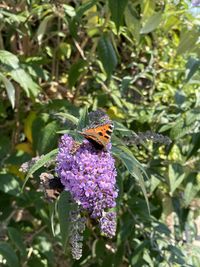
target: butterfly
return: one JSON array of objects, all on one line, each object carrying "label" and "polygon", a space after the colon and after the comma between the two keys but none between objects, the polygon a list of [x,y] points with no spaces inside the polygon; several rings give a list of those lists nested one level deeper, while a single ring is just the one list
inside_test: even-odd
[{"label": "butterfly", "polygon": [[46,173],[42,173],[40,176],[40,182],[43,190],[45,194],[45,198],[50,202],[51,202],[57,199],[60,194],[64,189],[64,187],[59,178],[53,177],[53,175]]},{"label": "butterfly", "polygon": [[93,144],[97,148],[103,148],[105,149],[107,144],[110,142],[112,132],[113,132],[114,125],[111,123],[106,123],[104,124],[98,125],[84,129],[83,130],[82,132],[78,132],[82,135]]}]

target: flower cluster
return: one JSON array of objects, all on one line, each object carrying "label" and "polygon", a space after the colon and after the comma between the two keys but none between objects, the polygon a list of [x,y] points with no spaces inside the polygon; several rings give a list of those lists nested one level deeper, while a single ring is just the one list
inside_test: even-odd
[{"label": "flower cluster", "polygon": [[24,173],[28,172],[33,165],[40,159],[44,156],[42,154],[41,156],[37,156],[32,158],[30,161],[26,162],[23,163],[20,167],[19,171],[23,172]]},{"label": "flower cluster", "polygon": [[69,242],[71,246],[72,257],[77,260],[78,260],[81,258],[82,254],[82,250],[83,244],[82,245],[83,238],[82,233],[84,232],[85,228],[86,219],[81,217],[79,210],[75,210],[70,212],[71,227],[69,237]]},{"label": "flower cluster", "polygon": [[172,141],[171,140],[170,138],[161,134],[158,134],[154,132],[148,131],[144,132],[139,132],[136,134],[132,136],[127,136],[129,137],[124,138],[125,142],[130,145],[131,144],[142,144],[142,143],[147,141],[150,140],[155,143],[159,143],[167,145],[170,145]]},{"label": "flower cluster", "polygon": [[103,110],[99,109],[98,110],[90,112],[89,115],[89,125],[90,129],[92,127],[98,126],[102,124],[111,124],[112,122],[109,117]]},{"label": "flower cluster", "polygon": [[116,216],[114,216],[114,212],[108,210],[116,206],[117,189],[116,188],[116,171],[114,163],[115,163],[110,151],[111,149],[111,144],[108,144],[106,151],[96,149],[89,141],[85,140],[83,142],[76,152],[72,153],[74,142],[73,138],[67,135],[63,135],[59,144],[59,152],[57,158],[56,172],[60,178],[62,183],[65,187],[65,190],[69,190],[73,198],[82,208],[88,210],[90,217],[99,220],[101,232],[105,234],[106,236],[111,237],[115,235],[116,225]]},{"label": "flower cluster", "polygon": [[195,7],[200,7],[200,0],[192,0],[192,6]]}]

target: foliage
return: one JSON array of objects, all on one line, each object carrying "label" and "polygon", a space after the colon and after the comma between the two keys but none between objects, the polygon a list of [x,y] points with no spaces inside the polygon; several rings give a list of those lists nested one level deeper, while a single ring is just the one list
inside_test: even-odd
[{"label": "foliage", "polygon": [[[200,178],[199,174],[200,124],[200,95],[199,91],[200,65],[199,29],[200,7],[193,7],[189,1],[121,0],[85,0],[57,1],[39,0],[13,1],[9,0],[0,2],[0,96],[0,128],[1,132],[0,147],[0,189],[1,193],[0,214],[1,223],[0,262],[5,266],[171,266],[200,266],[199,248],[200,222],[199,206]],[[44,195],[39,188],[39,174],[45,169],[44,164],[55,157],[58,139],[61,133],[67,132],[76,137],[77,124],[79,131],[87,122],[85,106],[90,110],[104,108],[114,122],[115,128],[112,140],[118,175],[118,183],[119,193],[117,209],[118,215],[118,229],[116,238],[110,241],[101,236],[96,228],[90,227],[84,233],[83,257],[78,261],[73,261],[66,245],[68,222],[64,223],[64,213],[68,214],[70,207],[67,203],[68,196],[62,196],[55,206],[44,201]],[[142,140],[139,144],[132,142],[137,133],[148,131],[170,137],[172,141],[170,145],[154,143],[154,137],[149,141]],[[46,155],[30,169],[26,177],[19,169],[22,163],[40,155]],[[63,204],[66,198],[66,211]]]}]

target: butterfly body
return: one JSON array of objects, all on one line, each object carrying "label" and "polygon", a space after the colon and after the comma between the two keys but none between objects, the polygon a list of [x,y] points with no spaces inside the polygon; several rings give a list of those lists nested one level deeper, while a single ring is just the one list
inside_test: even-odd
[{"label": "butterfly body", "polygon": [[93,126],[93,127],[85,129],[81,132],[78,132],[82,135],[88,140],[99,148],[106,148],[106,146],[110,141],[112,132],[114,127],[112,123],[105,123],[105,124]]}]

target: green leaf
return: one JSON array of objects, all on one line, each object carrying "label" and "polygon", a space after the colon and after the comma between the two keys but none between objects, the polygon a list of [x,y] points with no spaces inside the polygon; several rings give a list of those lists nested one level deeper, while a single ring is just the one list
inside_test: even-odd
[{"label": "green leaf", "polygon": [[76,14],[75,9],[74,11],[74,7],[71,6],[66,4],[62,4],[63,10],[64,8],[65,14],[66,14],[70,17],[74,17]]},{"label": "green leaf", "polygon": [[30,97],[30,95],[35,96],[33,97],[37,96],[40,91],[40,87],[35,83],[29,74],[22,69],[20,68],[19,68],[11,71],[10,74],[13,80],[14,79],[17,83],[21,84],[20,85],[25,91],[27,95],[27,97]]},{"label": "green leaf", "polygon": [[156,13],[155,13],[149,18],[148,19],[142,28],[140,32],[142,34],[146,34],[151,32],[156,29],[159,25],[162,19],[162,12],[158,12]]},{"label": "green leaf", "polygon": [[69,233],[70,227],[70,212],[76,208],[76,204],[72,203],[71,201],[71,197],[69,192],[64,191],[60,196],[60,197],[57,204],[59,221],[60,227],[60,231],[62,239],[63,250],[66,252]]},{"label": "green leaf", "polygon": [[54,148],[57,142],[57,134],[58,126],[56,122],[54,121],[49,123],[42,129],[42,130],[40,134],[40,138],[38,143],[38,147],[39,153],[40,155],[46,153],[50,150]]},{"label": "green leaf", "polygon": [[10,238],[15,245],[19,250],[21,252],[22,256],[25,256],[26,254],[26,247],[23,242],[22,237],[22,233],[17,229],[13,227],[9,227],[7,228],[8,230],[8,234]]},{"label": "green leaf", "polygon": [[142,13],[142,18],[145,22],[154,12],[155,8],[155,1],[149,0],[144,0],[146,1],[142,1],[141,5],[142,11],[141,9]]},{"label": "green leaf", "polygon": [[73,37],[73,38],[77,38],[77,36],[78,28],[81,22],[81,20],[85,12],[86,12],[91,8],[97,3],[97,0],[88,0],[84,2],[76,9],[76,14],[71,20],[69,24],[69,28],[70,32]]},{"label": "green leaf", "polygon": [[87,126],[89,122],[88,111],[88,109],[86,105],[81,111],[80,113],[80,117],[78,122],[78,126],[77,129],[80,130],[81,130]]},{"label": "green leaf", "polygon": [[194,30],[188,31],[188,29],[184,29],[181,34],[180,41],[179,45],[177,49],[177,53],[178,55],[183,54],[189,51],[190,53],[196,47],[195,45],[198,40],[199,36],[199,32]]},{"label": "green leaf", "polygon": [[193,173],[189,175],[186,179],[187,184],[186,185],[184,188],[184,193],[183,197],[185,206],[188,207],[192,201],[196,196],[200,190],[200,184],[196,181],[197,179],[197,174],[195,173]]},{"label": "green leaf", "polygon": [[182,173],[182,169],[180,165],[176,164],[173,164],[169,166],[168,174],[169,178],[170,189],[170,193],[173,194],[176,189],[177,189],[184,179],[185,177],[185,173]]},{"label": "green leaf", "polygon": [[5,50],[0,50],[0,62],[13,68],[14,69],[18,68],[19,66],[19,59],[13,54]]},{"label": "green leaf", "polygon": [[19,183],[15,177],[16,176],[14,176],[10,174],[0,174],[0,191],[1,191],[5,193],[10,195],[17,196],[20,194],[19,187],[20,189],[20,185]]},{"label": "green leaf", "polygon": [[117,57],[115,51],[111,42],[108,36],[107,35],[103,35],[100,39],[98,45],[98,54],[100,59],[107,74],[108,78],[110,78],[110,77],[117,65]]},{"label": "green leaf", "polygon": [[[135,38],[135,39],[138,43],[140,39],[140,31],[141,27],[139,19],[137,19],[137,15],[134,13],[136,13],[134,9],[133,8],[133,4],[129,3],[125,10],[125,22],[129,31],[130,31]],[[126,79],[126,84],[128,87],[130,80],[131,82],[132,78],[133,77],[125,76],[122,81],[122,84]],[[122,85],[122,90],[123,88],[123,83]]]},{"label": "green leaf", "polygon": [[55,149],[45,155],[41,157],[42,158],[38,160],[30,169],[27,174],[25,178],[24,185],[23,183],[22,190],[23,190],[28,180],[33,174],[35,172],[43,166],[46,164],[44,163],[46,163],[54,158],[55,158],[56,154],[58,153],[58,149]]},{"label": "green leaf", "polygon": [[89,0],[85,1],[85,3],[82,3],[81,7],[80,5],[76,12],[76,15],[80,20],[86,11],[87,11],[94,6],[97,2],[97,0]]},{"label": "green leaf", "polygon": [[7,243],[3,242],[0,242],[0,255],[2,255],[5,260],[6,258],[6,262],[8,266],[13,267],[20,267],[18,259],[16,254],[12,247]]},{"label": "green leaf", "polygon": [[186,82],[188,82],[193,76],[196,72],[200,70],[200,60],[196,59],[191,57],[191,59],[190,57],[186,65]]},{"label": "green leaf", "polygon": [[51,228],[53,236],[55,236],[55,206],[56,208],[55,203],[49,203],[49,208],[50,220]]},{"label": "green leaf", "polygon": [[73,124],[77,125],[78,123],[78,119],[74,116],[70,114],[62,112],[61,112],[54,114],[62,117],[63,117],[63,118],[68,120],[72,122]]},{"label": "green leaf", "polygon": [[118,32],[119,30],[119,28],[122,24],[123,14],[124,16],[124,11],[128,2],[128,0],[109,0],[109,6],[111,14],[111,18],[115,23],[117,30]]},{"label": "green leaf", "polygon": [[15,103],[15,89],[13,85],[10,81],[10,80],[5,77],[1,72],[0,74],[0,78],[4,84],[5,87],[7,92],[8,97],[11,103],[13,109],[14,109]]},{"label": "green leaf", "polygon": [[9,12],[2,9],[0,11],[3,16],[4,14],[4,20],[5,20],[11,25],[13,25],[13,23],[22,23],[26,21],[27,19],[26,15],[25,14],[24,12],[22,16],[22,12],[20,15],[19,12],[16,14],[12,13],[14,12]]},{"label": "green leaf", "polygon": [[41,45],[42,41],[42,39],[47,30],[48,21],[49,23],[54,17],[54,15],[49,15],[45,17],[41,22],[37,31],[36,35],[39,45]]},{"label": "green leaf", "polygon": [[143,258],[145,261],[145,263],[146,261],[149,267],[154,267],[154,263],[151,258],[147,249],[144,250]]},{"label": "green leaf", "polygon": [[193,134],[192,139],[192,143],[193,145],[188,153],[187,159],[188,159],[194,155],[196,154],[200,147],[200,133],[195,133],[197,134]]},{"label": "green leaf", "polygon": [[87,65],[87,61],[86,61],[82,59],[80,59],[80,60],[72,65],[69,71],[68,82],[70,87],[73,87],[76,83],[81,74],[83,73],[86,68],[85,68]]},{"label": "green leaf", "polygon": [[144,177],[143,179],[143,174],[147,177],[148,177],[144,169],[141,165],[135,158],[130,150],[124,146],[116,147],[113,146],[112,148],[112,152],[115,156],[119,158],[125,166],[131,175],[136,178],[139,183],[145,198],[146,202],[149,212],[150,213],[149,203],[145,186]]}]

